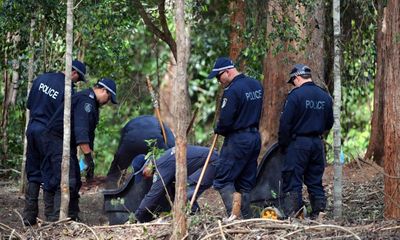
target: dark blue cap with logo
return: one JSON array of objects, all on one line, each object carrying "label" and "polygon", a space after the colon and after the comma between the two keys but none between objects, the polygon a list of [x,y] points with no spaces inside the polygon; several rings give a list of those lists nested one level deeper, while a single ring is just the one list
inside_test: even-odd
[{"label": "dark blue cap with logo", "polygon": [[115,82],[111,79],[105,78],[101,78],[97,83],[97,85],[99,85],[104,88],[111,93],[111,99],[112,103],[117,104],[116,97],[116,92],[117,90]]},{"label": "dark blue cap with logo", "polygon": [[208,76],[208,79],[211,79],[217,76],[220,71],[228,69],[233,68],[235,67],[233,61],[227,57],[219,57],[216,61],[213,68],[211,72]]},{"label": "dark blue cap with logo", "polygon": [[310,75],[311,77],[311,69],[307,66],[303,64],[296,64],[291,71],[289,77],[290,77],[287,83],[292,83],[296,76],[306,75]]},{"label": "dark blue cap with logo", "polygon": [[86,68],[85,64],[78,60],[74,60],[73,62],[72,60],[72,68],[76,71],[78,72],[79,77],[78,81],[82,81],[86,82],[85,73],[86,75]]}]

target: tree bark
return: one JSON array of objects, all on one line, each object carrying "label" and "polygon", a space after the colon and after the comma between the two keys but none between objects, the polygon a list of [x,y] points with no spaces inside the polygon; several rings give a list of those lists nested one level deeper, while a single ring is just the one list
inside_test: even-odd
[{"label": "tree bark", "polygon": [[[30,31],[29,44],[30,52],[30,56],[28,64],[28,78],[27,95],[28,97],[32,85],[34,72],[34,65],[33,67],[34,61],[34,38],[35,22],[36,24],[35,18],[31,18]],[[24,137],[24,141],[23,158],[21,166],[20,192],[20,193],[24,193],[27,181],[26,174],[26,168],[25,170],[26,164],[27,143],[27,139],[25,134]],[[26,116],[25,127],[25,131],[23,132],[26,132],[30,117],[30,113],[29,109],[26,109],[25,118]]]},{"label": "tree bark", "polygon": [[340,37],[341,33],[340,24],[340,0],[334,0],[332,9],[334,34],[334,64],[333,68],[334,76],[334,105],[333,109],[334,119],[333,133],[334,143],[334,188],[333,192],[334,202],[334,216],[335,220],[340,220],[342,217],[342,165],[340,161],[341,145],[341,130],[340,119],[341,97],[341,91],[340,64],[341,58]]},{"label": "tree bark", "polygon": [[[264,94],[263,109],[260,124],[260,131],[262,139],[262,152],[269,148],[271,145],[277,141],[280,113],[283,107],[284,101],[291,86],[286,83],[289,77],[289,73],[294,63],[303,63],[310,66],[312,70],[313,79],[319,86],[324,86],[325,66],[324,42],[325,24],[325,8],[322,0],[318,0],[315,8],[312,13],[309,13],[310,17],[307,22],[303,22],[295,15],[296,11],[300,14],[306,14],[305,8],[299,3],[288,8],[283,6],[283,2],[276,0],[270,0],[268,4],[267,29],[267,39],[271,33],[278,31],[274,28],[272,16],[274,15],[281,19],[283,16],[291,18],[292,25],[298,26],[299,38],[294,41],[285,41],[278,39],[272,43],[267,52],[264,60],[263,67],[264,81],[263,79]],[[274,52],[279,44],[283,44],[283,49],[277,53]],[[302,50],[300,42],[306,43],[306,47]]]},{"label": "tree bark", "polygon": [[371,121],[371,133],[368,148],[365,157],[367,159],[373,159],[378,165],[383,166],[383,162],[384,146],[382,143],[384,142],[383,129],[383,108],[384,102],[383,95],[384,97],[383,86],[383,79],[386,61],[382,51],[384,34],[383,33],[386,29],[386,11],[382,1],[378,1],[377,10],[378,8],[378,16],[376,37],[377,55],[377,70],[374,82],[374,100],[373,111]]},{"label": "tree bark", "polygon": [[175,188],[176,190],[173,210],[174,224],[172,239],[183,239],[187,233],[186,216],[185,212],[187,200],[186,192],[187,174],[187,167],[186,150],[187,140],[186,131],[189,124],[190,106],[188,91],[187,72],[187,68],[190,51],[189,30],[185,23],[185,4],[184,0],[176,0],[175,5],[176,38],[177,54],[177,65],[176,78],[173,87],[173,93],[175,101],[174,111],[176,118],[175,122],[176,124],[174,128],[176,132],[176,181]]},{"label": "tree bark", "polygon": [[398,102],[400,98],[400,86],[398,83],[398,77],[400,74],[400,41],[398,35],[400,31],[400,2],[397,0],[389,0],[386,11],[386,31],[383,32],[383,41],[381,50],[385,60],[383,76],[384,105],[383,110],[384,122],[383,120],[384,148],[384,168],[386,175],[384,176],[385,206],[384,214],[386,218],[393,219],[400,219],[400,148],[397,146],[400,141],[400,108]]},{"label": "tree bark", "polygon": [[173,115],[173,111],[172,107],[173,103],[173,97],[172,93],[173,89],[173,81],[176,75],[176,63],[175,59],[171,53],[170,59],[168,63],[167,70],[166,74],[163,77],[161,83],[159,87],[160,101],[160,109],[162,118],[165,123],[170,127],[173,132],[175,132],[174,127],[174,121],[175,119]]},{"label": "tree bark", "polygon": [[[243,0],[236,0],[230,2],[229,7],[231,13],[230,20],[231,25],[230,36],[230,43],[229,56],[236,64],[241,52],[244,47],[244,38],[243,36],[246,25],[246,18],[245,14],[246,2]],[[243,71],[244,67],[244,62],[240,62],[241,63],[237,68]]]},{"label": "tree bark", "polygon": [[72,58],[73,31],[73,8],[74,0],[67,0],[67,12],[66,35],[66,49],[65,78],[64,113],[64,124],[63,147],[61,179],[61,199],[60,216],[60,220],[67,218],[68,214],[68,209],[70,197],[69,186],[69,179],[70,157],[70,146],[71,130],[70,126],[71,114],[71,80]]},{"label": "tree bark", "polygon": [[[1,127],[2,143],[2,151],[1,164],[5,166],[6,164],[8,149],[8,137],[7,133],[8,117],[9,106],[8,102],[9,86],[10,82],[9,84],[8,67],[7,69],[8,63],[8,53],[7,49],[5,49],[4,56],[4,60],[3,79],[5,84],[4,89],[3,107],[2,112],[2,119],[0,127]],[[8,32],[6,38],[6,44],[9,44],[11,40],[11,34],[12,33]]]},{"label": "tree bark", "polygon": [[13,58],[14,58],[12,62],[12,76],[11,87],[9,90],[8,98],[7,103],[10,106],[14,106],[16,102],[16,99],[18,91],[20,78],[19,73],[20,61],[19,63],[18,43],[20,42],[21,38],[18,31],[12,35],[13,49]]}]

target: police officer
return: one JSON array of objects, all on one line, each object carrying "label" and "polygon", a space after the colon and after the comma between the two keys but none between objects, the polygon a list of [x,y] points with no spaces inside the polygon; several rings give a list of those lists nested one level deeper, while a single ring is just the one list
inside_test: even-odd
[{"label": "police officer", "polygon": [[121,131],[121,136],[117,152],[115,153],[113,161],[107,175],[107,188],[116,188],[118,184],[117,184],[123,170],[128,168],[133,158],[139,154],[147,154],[149,147],[145,140],[156,139],[156,147],[160,149],[168,149],[175,146],[175,140],[172,132],[165,123],[164,126],[167,138],[167,144],[164,140],[161,127],[158,120],[153,116],[147,115],[143,115],[130,120]]},{"label": "police officer", "polygon": [[262,107],[263,95],[263,89],[259,81],[246,76],[238,72],[230,58],[222,57],[216,60],[214,67],[208,78],[216,77],[224,89],[221,105],[221,110],[218,122],[214,132],[225,137],[218,161],[216,177],[214,181],[214,188],[218,190],[225,205],[228,216],[231,215],[233,192],[241,192],[241,210],[243,218],[250,218],[250,193],[256,182],[257,160],[261,145],[260,136],[258,130]]},{"label": "police officer", "polygon": [[[77,155],[77,147],[78,145],[84,154],[86,163],[88,167],[86,170],[86,179],[92,179],[94,172],[94,163],[92,151],[94,147],[95,129],[99,120],[99,108],[110,101],[115,104],[117,103],[116,98],[116,83],[111,79],[103,78],[96,83],[94,87],[82,91],[75,94],[72,99],[71,129],[70,160],[69,182],[70,186],[70,199],[68,216],[74,220],[78,220],[79,208],[79,190],[81,186],[80,171]],[[63,141],[63,115],[64,107],[60,106],[55,114],[47,126],[48,129],[47,136],[49,140],[45,162],[41,168],[44,182],[44,190],[55,193],[54,200],[54,210],[49,221],[57,221],[59,217],[60,204],[61,200],[60,184],[61,178],[61,169]]]},{"label": "police officer", "polygon": [[325,165],[325,157],[323,143],[321,139],[321,135],[330,130],[333,125],[333,119],[332,100],[328,93],[313,83],[311,76],[311,70],[308,66],[301,64],[296,64],[290,73],[290,79],[287,81],[296,87],[288,94],[280,119],[279,134],[279,144],[281,149],[285,155],[282,173],[284,199],[283,210],[287,217],[292,216],[296,213],[303,204],[302,199],[302,193],[303,179],[308,191],[312,210],[311,217],[315,217],[326,208],[326,204],[325,193],[322,185],[322,181]]},{"label": "police officer", "polygon": [[[155,162],[158,171],[153,177],[153,184],[135,212],[136,219],[140,222],[147,222],[152,220],[153,216],[152,212],[155,211],[166,193],[165,188],[169,189],[174,187],[176,163],[175,147],[168,150]],[[206,147],[187,145],[187,171],[188,181],[187,196],[188,200],[191,200],[196,186],[210,149]],[[197,197],[204,191],[211,186],[215,175],[215,163],[218,157],[217,151],[213,151],[212,155],[211,155],[209,164],[204,175],[198,192]],[[197,202],[192,209],[193,212],[198,209]],[[135,158],[136,160],[141,158]]]},{"label": "police officer", "polygon": [[[40,171],[40,167],[44,158],[46,141],[44,135],[46,125],[57,109],[64,102],[64,95],[65,75],[61,72],[55,73],[46,73],[41,75],[34,81],[27,100],[27,107],[30,111],[30,117],[26,133],[27,138],[26,171],[28,182],[27,190],[25,194],[25,205],[23,213],[24,224],[28,226],[36,224],[36,218],[38,215],[38,198],[42,177]],[[84,64],[75,59],[72,63],[71,79],[73,84],[79,81],[85,81],[86,68]],[[51,193],[44,191],[45,213],[46,218],[52,211],[52,197]]]}]

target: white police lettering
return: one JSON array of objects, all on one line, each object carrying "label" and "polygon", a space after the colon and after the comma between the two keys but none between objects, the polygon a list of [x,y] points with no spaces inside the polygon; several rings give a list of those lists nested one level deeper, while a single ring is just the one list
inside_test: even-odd
[{"label": "white police lettering", "polygon": [[257,90],[252,92],[248,92],[244,93],[246,94],[246,98],[247,102],[249,100],[253,101],[251,100],[256,100],[261,98],[262,96],[261,90]]},{"label": "white police lettering", "polygon": [[47,95],[54,99],[57,99],[57,97],[59,93],[59,92],[51,88],[45,84],[41,83],[40,82],[39,89],[37,90],[41,91]]},{"label": "white police lettering", "polygon": [[306,100],[306,109],[312,109],[319,110],[323,110],[325,106],[325,101],[318,101],[310,100]]}]

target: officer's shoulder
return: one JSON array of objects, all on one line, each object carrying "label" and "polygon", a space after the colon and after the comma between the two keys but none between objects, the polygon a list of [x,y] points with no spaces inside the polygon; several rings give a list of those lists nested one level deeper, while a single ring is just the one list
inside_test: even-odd
[{"label": "officer's shoulder", "polygon": [[295,87],[297,88],[292,88],[288,93],[288,95],[294,94],[298,92],[300,89],[300,87]]},{"label": "officer's shoulder", "polygon": [[315,86],[321,90],[326,93],[328,93],[328,90],[326,88],[314,83]]}]

